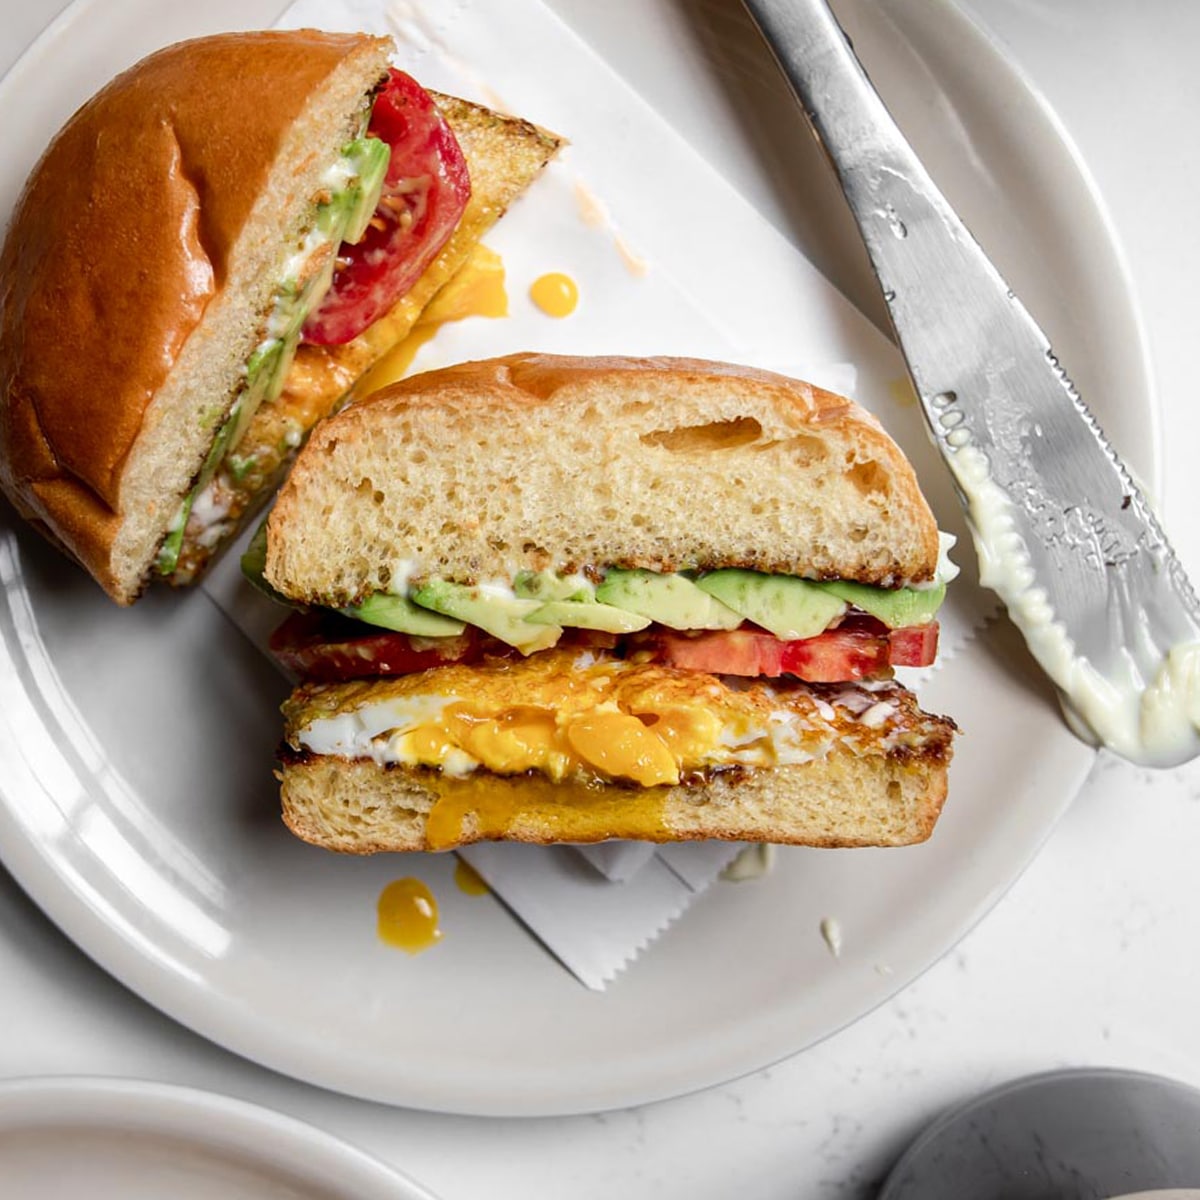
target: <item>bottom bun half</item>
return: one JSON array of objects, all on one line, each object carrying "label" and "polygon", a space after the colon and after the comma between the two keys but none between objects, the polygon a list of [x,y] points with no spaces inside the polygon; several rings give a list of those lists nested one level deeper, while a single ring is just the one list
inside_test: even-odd
[{"label": "bottom bun half", "polygon": [[931,835],[946,796],[949,755],[948,743],[897,754],[859,754],[837,745],[822,758],[805,763],[767,768],[729,767],[685,783],[647,788],[600,781],[556,782],[535,773],[505,776],[480,769],[463,778],[450,777],[433,768],[378,764],[371,760],[284,751],[280,773],[284,821],[295,834],[314,845],[345,853],[451,849],[481,840],[500,839],[540,844],[587,843],[616,838],[661,842],[698,839],[740,840],[827,847],[900,846],[922,842]]}]

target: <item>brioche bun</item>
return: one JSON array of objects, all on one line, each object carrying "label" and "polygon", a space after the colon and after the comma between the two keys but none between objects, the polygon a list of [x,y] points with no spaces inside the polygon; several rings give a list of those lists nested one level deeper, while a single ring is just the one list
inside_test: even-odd
[{"label": "brioche bun", "polygon": [[279,495],[270,519],[266,576],[275,589],[298,601],[340,606],[387,587],[403,573],[471,582],[513,578],[521,570],[570,571],[609,566],[665,571],[735,567],[820,579],[838,578],[891,588],[933,579],[938,555],[937,526],[907,460],[874,418],[850,400],[782,376],[727,364],[675,358],[591,358],[522,354],[419,374],[365,398],[317,428]]},{"label": "brioche bun", "polygon": [[226,34],[177,44],[151,55],[112,81],[66,123],[35,168],[16,206],[0,258],[0,485],[20,511],[46,529],[122,604],[137,597],[160,544],[228,412],[278,283],[284,255],[307,223],[322,175],[360,125],[373,91],[387,73],[388,39],[307,31]]}]

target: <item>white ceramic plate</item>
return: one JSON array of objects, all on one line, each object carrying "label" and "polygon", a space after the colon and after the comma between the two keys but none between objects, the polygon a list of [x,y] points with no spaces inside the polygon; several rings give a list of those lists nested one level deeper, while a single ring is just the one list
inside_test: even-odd
[{"label": "white ceramic plate", "polygon": [[[299,1079],[382,1101],[438,1110],[511,1115],[599,1110],[672,1096],[742,1074],[794,1052],[865,1013],[941,955],[1011,884],[1069,802],[1093,759],[1060,725],[1051,699],[1010,630],[998,623],[944,667],[922,693],[929,709],[953,713],[965,730],[952,773],[952,799],[931,843],[908,851],[786,852],[765,882],[716,888],[604,995],[585,992],[491,900],[458,892],[446,857],[340,859],[295,842],[281,831],[269,773],[281,681],[203,595],[151,594],[132,612],[118,611],[35,537],[0,514],[0,851],[9,869],[51,917],[104,967],[162,1010],[223,1045]],[[1020,230],[996,251],[1046,321],[1119,445],[1153,484],[1155,414],[1120,264],[1085,180],[1034,98],[976,32],[943,4],[850,5],[857,44],[904,69],[891,72],[896,106],[916,115],[923,148],[931,144],[953,196],[981,233],[1002,214]],[[46,135],[92,87],[152,46],[195,31],[270,23],[280,6],[253,0],[188,7],[87,1],[75,5],[0,87],[0,111],[22,111],[23,123],[0,142],[0,210],[6,210]],[[645,152],[671,165],[661,178],[609,179],[635,197],[639,187],[700,186],[692,199],[734,215],[737,239],[765,293],[787,265],[786,249],[738,199],[621,95],[614,78],[605,105],[618,135],[629,110],[652,145],[617,140],[610,162]],[[374,930],[374,902],[385,882],[414,873],[429,882],[442,907],[443,943],[413,959],[380,944]],[[638,247],[667,261],[733,339],[749,346],[772,315],[759,294],[705,290],[702,254],[680,254],[683,219],[657,244]],[[831,302],[815,322],[828,343],[862,350],[863,378],[885,402],[895,357],[852,312]],[[556,47],[535,72],[522,61],[498,89],[551,124],[554,96],[536,96],[541,71],[588,73],[583,48],[549,23]],[[844,945],[835,961],[818,931],[824,917],[838,919]],[[506,252],[519,257],[522,219],[517,209],[505,223]],[[754,75],[769,68],[748,52],[740,69]],[[775,188],[800,187],[776,171]],[[629,336],[648,339],[644,321]]]},{"label": "white ceramic plate", "polygon": [[266,1108],[208,1092],[156,1083],[100,1078],[47,1077],[0,1083],[0,1179],[5,1200],[52,1200],[57,1197],[85,1196],[92,1200],[280,1200],[436,1200],[430,1192],[361,1151],[312,1126]]}]

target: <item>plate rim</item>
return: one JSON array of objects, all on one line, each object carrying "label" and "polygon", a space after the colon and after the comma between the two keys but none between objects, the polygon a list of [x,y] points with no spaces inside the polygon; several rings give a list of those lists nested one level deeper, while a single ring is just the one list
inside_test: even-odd
[{"label": "plate rim", "polygon": [[224,1093],[183,1084],[108,1075],[32,1075],[0,1080],[0,1140],[7,1134],[61,1128],[171,1136],[208,1151],[235,1150],[243,1159],[265,1168],[286,1166],[298,1177],[323,1187],[336,1177],[341,1194],[368,1200],[438,1200],[434,1194],[411,1177],[358,1146],[318,1126],[274,1108]]}]

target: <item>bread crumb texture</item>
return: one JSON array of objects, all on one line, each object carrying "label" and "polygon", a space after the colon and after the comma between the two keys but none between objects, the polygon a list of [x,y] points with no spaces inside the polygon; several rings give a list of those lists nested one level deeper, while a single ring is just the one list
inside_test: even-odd
[{"label": "bread crumb texture", "polygon": [[[635,838],[659,842],[701,839],[740,840],[827,847],[896,846],[918,843],[930,837],[947,794],[946,756],[857,756],[836,747],[824,759],[793,766],[718,774],[697,785],[643,789],[608,786],[581,788],[554,784],[537,777],[486,775],[462,783],[428,769],[379,766],[371,760],[316,757],[286,763],[281,770],[283,817],[290,829],[304,840],[334,851],[363,854],[386,851],[444,849],[485,839],[500,839],[540,844],[593,842],[610,838]],[[441,827],[436,837],[429,837],[430,821]]]},{"label": "bread crumb texture", "polygon": [[298,460],[272,515],[266,575],[278,589],[298,599],[344,605],[404,578],[439,576],[465,583],[512,578],[519,570],[569,571],[610,566],[667,571],[735,567],[814,578],[845,578],[890,588],[932,579],[937,557],[936,524],[907,461],[876,420],[852,402],[798,381],[746,368],[687,359],[577,358],[519,354],[416,376],[363,399],[319,427]]}]

